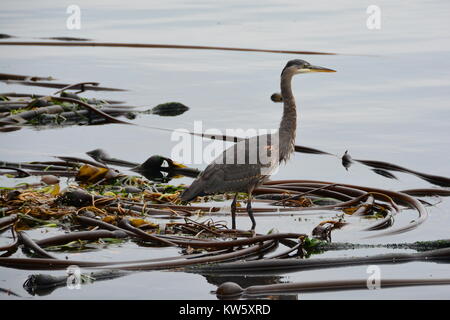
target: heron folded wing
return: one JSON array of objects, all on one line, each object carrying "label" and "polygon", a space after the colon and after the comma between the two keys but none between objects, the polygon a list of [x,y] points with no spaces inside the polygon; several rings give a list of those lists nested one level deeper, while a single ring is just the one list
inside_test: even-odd
[{"label": "heron folded wing", "polygon": [[242,140],[227,149],[208,166],[182,195],[182,200],[188,201],[199,195],[226,192],[248,192],[252,190],[264,181],[276,168],[279,162],[278,149],[278,145],[272,135],[261,135]]},{"label": "heron folded wing", "polygon": [[205,174],[202,178],[205,192],[209,194],[220,192],[247,192],[253,189],[265,179],[269,176],[262,173],[261,166],[257,164],[213,164],[205,170]]}]

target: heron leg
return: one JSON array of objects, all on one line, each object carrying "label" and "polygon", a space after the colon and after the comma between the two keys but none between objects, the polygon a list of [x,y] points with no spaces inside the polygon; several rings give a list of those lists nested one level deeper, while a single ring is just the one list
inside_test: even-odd
[{"label": "heron leg", "polygon": [[236,193],[233,200],[231,204],[231,208],[232,224],[232,229],[236,229],[236,203],[238,194],[236,191]]},{"label": "heron leg", "polygon": [[256,226],[256,222],[253,214],[253,210],[251,204],[252,198],[252,194],[250,193],[248,193],[247,208],[247,212],[252,222],[252,225],[251,230],[254,231]]}]

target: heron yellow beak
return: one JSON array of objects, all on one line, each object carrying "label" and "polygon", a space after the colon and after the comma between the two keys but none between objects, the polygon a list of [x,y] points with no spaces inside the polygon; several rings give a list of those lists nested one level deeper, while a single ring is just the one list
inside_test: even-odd
[{"label": "heron yellow beak", "polygon": [[305,72],[336,72],[335,70],[322,67],[318,66],[311,65],[306,68],[301,70],[305,70]]}]

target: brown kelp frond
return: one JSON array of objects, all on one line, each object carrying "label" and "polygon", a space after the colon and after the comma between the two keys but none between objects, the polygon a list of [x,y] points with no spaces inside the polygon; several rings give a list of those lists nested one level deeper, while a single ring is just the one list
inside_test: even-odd
[{"label": "brown kelp frond", "polygon": [[[347,226],[363,222],[364,226],[355,228],[377,237],[405,232],[418,227],[426,221],[428,214],[424,206],[415,196],[450,195],[446,189],[417,189],[400,192],[376,188],[324,181],[302,180],[276,180],[267,182],[254,191],[255,202],[262,205],[254,208],[254,214],[259,216],[282,215],[290,216],[316,212],[320,214],[329,211],[335,216],[323,220],[312,230],[311,234],[274,232],[266,234],[255,234],[250,231],[232,229],[219,217],[230,208],[220,204],[218,197],[198,197],[202,204],[182,205],[177,199],[186,186],[173,186],[128,175],[117,170],[113,166],[152,168],[156,170],[186,170],[191,169],[164,157],[152,157],[141,165],[109,156],[106,151],[97,149],[87,153],[94,159],[90,160],[69,156],[57,156],[58,160],[21,163],[3,163],[6,169],[20,174],[39,175],[41,182],[0,189],[0,231],[18,231],[18,238],[1,247],[0,266],[28,269],[64,269],[71,265],[89,268],[104,268],[127,271],[172,269],[203,273],[266,272],[268,267],[274,273],[295,270],[360,264],[417,261],[448,261],[447,250],[449,241],[444,239],[438,245],[404,244],[398,248],[433,250],[425,255],[420,254],[370,257],[339,260],[322,260],[304,264],[309,256],[329,250],[345,250],[361,247],[356,244],[331,243],[331,234]],[[99,249],[106,245],[117,245],[128,241],[147,247],[163,247],[179,249],[181,254],[177,256],[130,261],[80,261],[67,258],[61,259],[60,255]],[[416,210],[417,218],[405,225],[397,225],[394,218],[406,209]],[[37,239],[30,236],[33,228],[59,228],[67,231],[47,236],[41,234]],[[20,247],[27,258],[17,258],[13,255]],[[65,176],[72,180],[65,189],[60,189]],[[243,206],[237,206],[237,215],[245,214],[246,210]],[[237,201],[246,199],[241,193]],[[229,200],[226,195],[221,195],[222,200]]]},{"label": "brown kelp frond", "polygon": [[[101,87],[98,82],[83,82],[72,84],[62,84],[44,83],[37,81],[28,81],[8,80],[16,83],[55,88],[61,88],[50,96],[5,93],[0,95],[0,131],[7,132],[19,129],[22,125],[44,126],[65,126],[78,124],[103,124],[110,123],[133,124],[130,122],[116,118],[119,117],[125,117],[128,119],[133,119],[140,115],[155,114],[161,116],[176,116],[185,113],[189,108],[183,104],[178,102],[172,102],[161,104],[147,110],[139,110],[137,106],[121,105],[120,101],[108,100],[88,99],[82,97],[78,94],[88,90],[125,91],[121,89]],[[75,93],[70,93],[69,90],[79,90]]]},{"label": "brown kelp frond", "polygon": [[[344,280],[337,280],[285,283],[281,283],[265,285],[256,285],[243,288],[236,283],[232,282],[226,282],[220,285],[215,292],[218,298],[226,300],[231,299],[254,299],[257,297],[272,297],[277,294],[295,294],[311,292],[316,292],[339,291],[347,290],[368,289],[367,279],[346,279]],[[412,279],[384,279],[380,281],[380,288],[391,288],[411,286],[423,286],[446,285],[450,284],[450,278],[434,279],[418,278]]]},{"label": "brown kelp frond", "polygon": [[155,48],[178,49],[203,50],[239,51],[242,52],[263,52],[270,53],[293,54],[325,55],[337,55],[335,53],[312,51],[279,50],[261,49],[242,48],[230,47],[209,46],[187,45],[157,44],[126,43],[96,42],[76,42],[72,41],[68,42],[50,42],[28,41],[11,41],[5,42],[1,41],[0,45],[17,46],[54,46],[83,47],[116,47],[139,48]]},{"label": "brown kelp frond", "polygon": [[191,272],[206,274],[211,273],[232,274],[248,275],[252,274],[271,273],[276,274],[282,272],[291,272],[303,270],[310,270],[374,264],[394,264],[405,263],[415,261],[431,261],[445,263],[450,262],[450,248],[447,248],[415,253],[394,253],[382,254],[360,257],[321,258],[311,259],[265,259],[213,264],[186,268]]}]

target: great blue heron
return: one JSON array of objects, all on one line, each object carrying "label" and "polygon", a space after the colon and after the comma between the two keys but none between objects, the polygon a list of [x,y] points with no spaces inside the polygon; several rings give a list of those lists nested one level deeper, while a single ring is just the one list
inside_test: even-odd
[{"label": "great blue heron", "polygon": [[232,229],[236,228],[235,218],[237,197],[239,192],[244,192],[248,193],[247,212],[252,222],[252,231],[256,225],[251,204],[253,190],[267,180],[273,171],[281,161],[287,161],[294,148],[296,133],[296,103],[291,88],[292,77],[297,74],[315,72],[336,72],[331,69],[315,66],[303,60],[296,59],[288,62],[281,73],[281,94],[284,105],[283,114],[279,129],[276,133],[257,136],[241,140],[226,150],[209,165],[183,193],[181,197],[181,201],[190,201],[200,195],[230,192],[236,192],[231,205]]}]

